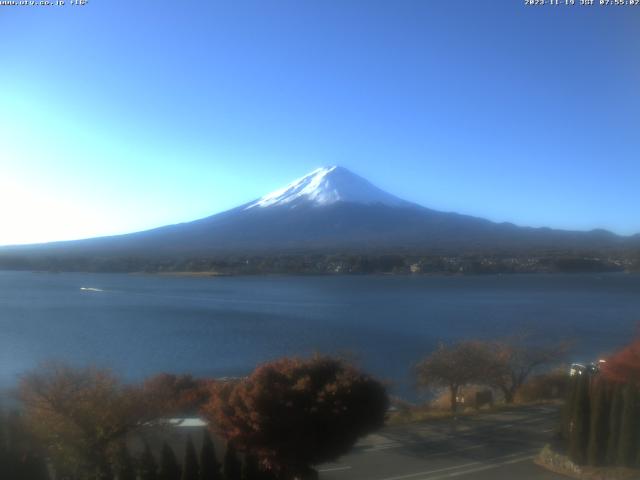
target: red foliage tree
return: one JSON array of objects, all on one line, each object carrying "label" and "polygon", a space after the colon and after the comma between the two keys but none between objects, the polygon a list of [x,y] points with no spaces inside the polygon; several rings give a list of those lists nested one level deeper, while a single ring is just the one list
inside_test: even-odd
[{"label": "red foliage tree", "polygon": [[259,367],[246,380],[218,385],[203,413],[232,444],[245,452],[259,457],[263,467],[273,472],[283,479],[298,478],[309,473],[312,466],[335,459],[349,451],[359,437],[375,430],[383,425],[389,403],[385,387],[377,381],[339,360],[326,357],[317,357],[310,360],[296,359],[282,359]]},{"label": "red foliage tree", "polygon": [[618,383],[631,383],[636,385],[640,385],[640,339],[635,341],[612,356],[604,363],[600,367],[601,374],[608,380]]}]

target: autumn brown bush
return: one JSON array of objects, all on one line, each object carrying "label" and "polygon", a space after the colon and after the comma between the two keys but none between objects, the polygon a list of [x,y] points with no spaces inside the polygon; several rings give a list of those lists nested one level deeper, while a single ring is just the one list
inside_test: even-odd
[{"label": "autumn brown bush", "polygon": [[327,357],[318,356],[311,359],[288,358],[261,365],[247,378],[238,382],[216,385],[212,397],[202,412],[228,441],[241,451],[259,457],[262,467],[274,473],[281,479],[301,478],[310,474],[314,465],[330,461],[349,451],[359,437],[375,430],[383,425],[389,402],[385,388],[381,383],[342,361]]},{"label": "autumn brown bush", "polygon": [[117,454],[118,447],[130,432],[144,423],[157,419],[165,414],[165,405],[155,399],[153,395],[138,386],[125,384],[109,370],[90,367],[78,368],[58,363],[48,363],[24,376],[19,387],[19,395],[23,405],[24,417],[30,431],[47,449],[48,455],[58,472],[71,472],[77,478],[110,479],[112,475],[112,463]]}]

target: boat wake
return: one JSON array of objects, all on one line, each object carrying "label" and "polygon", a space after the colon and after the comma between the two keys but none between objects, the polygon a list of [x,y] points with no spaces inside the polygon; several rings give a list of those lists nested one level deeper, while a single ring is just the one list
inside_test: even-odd
[{"label": "boat wake", "polygon": [[103,292],[104,290],[98,288],[88,287],[80,287],[81,292],[82,291],[99,292]]}]

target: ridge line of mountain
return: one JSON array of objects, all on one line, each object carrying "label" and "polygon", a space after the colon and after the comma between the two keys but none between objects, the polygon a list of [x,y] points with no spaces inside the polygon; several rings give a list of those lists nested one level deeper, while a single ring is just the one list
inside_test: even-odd
[{"label": "ridge line of mountain", "polygon": [[[176,266],[186,259],[205,259],[270,257],[276,259],[284,255],[310,258],[321,254],[322,268],[295,267],[296,261],[284,261],[294,271],[327,273],[336,270],[325,261],[331,256],[362,255],[377,258],[391,254],[405,257],[399,270],[404,271],[416,262],[408,263],[411,258],[466,258],[471,255],[482,264],[503,264],[495,259],[503,257],[544,259],[550,256],[570,258],[612,259],[605,269],[628,269],[640,248],[640,235],[621,236],[605,230],[577,231],[517,226],[511,223],[498,223],[472,216],[438,211],[403,200],[378,188],[365,179],[341,167],[334,166],[320,168],[262,197],[224,212],[193,221],[126,234],[44,244],[0,247],[0,268],[17,267],[39,269],[59,269],[56,265],[75,270],[102,262],[102,266],[95,268],[130,271],[134,268],[153,269],[165,264]],[[351,260],[337,270],[360,271]],[[282,271],[272,263],[271,267],[252,271]],[[546,271],[546,263],[542,262],[537,270]],[[466,260],[455,263],[464,270]],[[128,258],[130,267],[122,266]],[[245,271],[237,266],[232,271]],[[389,271],[377,267],[374,271]],[[510,269],[504,266],[499,271]]]}]

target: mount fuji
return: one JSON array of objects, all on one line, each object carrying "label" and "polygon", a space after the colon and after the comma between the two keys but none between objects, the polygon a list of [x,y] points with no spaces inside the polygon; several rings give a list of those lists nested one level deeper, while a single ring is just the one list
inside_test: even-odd
[{"label": "mount fuji", "polygon": [[342,167],[332,166],[317,169],[282,188],[231,210],[198,220],[125,235],[18,247],[0,248],[0,257],[15,253],[95,257],[130,257],[181,258],[218,255],[274,254],[315,252],[320,253],[347,252],[359,253],[374,252],[454,254],[541,251],[547,250],[586,251],[613,249],[639,245],[638,237],[622,237],[603,230],[584,232],[521,227],[508,223],[496,223],[480,218],[433,210],[401,199],[378,188],[363,178]]},{"label": "mount fuji", "polygon": [[306,175],[292,182],[283,188],[270,193],[247,206],[245,210],[258,207],[262,208],[287,205],[293,208],[298,205],[305,205],[324,206],[340,202],[347,202],[368,205],[378,204],[397,207],[406,206],[411,204],[379,189],[363,178],[340,166],[332,166],[317,169]]}]

